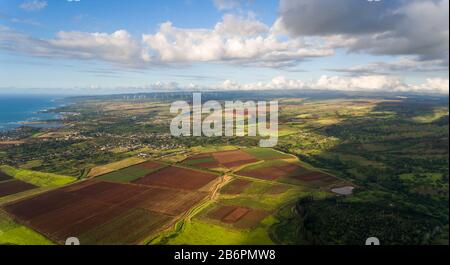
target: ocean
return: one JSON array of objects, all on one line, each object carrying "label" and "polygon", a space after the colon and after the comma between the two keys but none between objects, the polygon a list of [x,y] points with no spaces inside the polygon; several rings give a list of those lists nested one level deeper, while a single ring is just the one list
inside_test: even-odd
[{"label": "ocean", "polygon": [[[44,110],[58,107],[64,105],[63,97],[59,96],[42,96],[38,95],[34,96],[28,95],[0,95],[0,131],[7,131],[22,126],[21,122],[31,122],[58,118],[58,115],[54,113],[38,113]],[[52,127],[56,125],[37,124],[31,126],[42,127]]]}]

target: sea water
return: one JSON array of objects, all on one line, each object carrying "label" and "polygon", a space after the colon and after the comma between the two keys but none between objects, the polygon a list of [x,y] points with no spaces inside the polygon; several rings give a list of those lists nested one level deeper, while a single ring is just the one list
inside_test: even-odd
[{"label": "sea water", "polygon": [[[58,115],[55,113],[40,113],[42,111],[58,107],[63,105],[63,97],[59,96],[23,95],[0,95],[0,131],[4,131],[23,126],[22,122],[33,122],[47,120],[57,119]],[[54,127],[59,125],[51,123],[53,124],[38,124],[30,125],[28,126],[43,127]]]}]

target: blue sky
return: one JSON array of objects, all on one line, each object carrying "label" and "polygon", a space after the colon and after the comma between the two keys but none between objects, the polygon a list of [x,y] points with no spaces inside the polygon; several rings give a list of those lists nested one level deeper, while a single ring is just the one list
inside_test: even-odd
[{"label": "blue sky", "polygon": [[0,2],[0,93],[48,93],[89,94],[191,89],[304,89],[421,91],[445,93],[448,87],[448,0],[411,1],[396,0],[385,3],[371,3],[361,0],[180,0],[176,1],[120,0],[6,0]]}]

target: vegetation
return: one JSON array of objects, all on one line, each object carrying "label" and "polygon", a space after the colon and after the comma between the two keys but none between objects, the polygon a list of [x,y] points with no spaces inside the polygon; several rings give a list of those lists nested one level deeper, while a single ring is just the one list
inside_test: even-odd
[{"label": "vegetation", "polygon": [[0,166],[0,170],[17,179],[34,185],[40,187],[54,187],[68,184],[76,180],[76,179],[72,177],[54,174],[50,173],[46,173],[14,168],[9,166]]},{"label": "vegetation", "polygon": [[20,225],[16,223],[12,220],[4,213],[0,212],[0,245],[49,245],[54,244],[43,236],[32,230],[24,226]]},{"label": "vegetation", "polygon": [[[242,148],[257,158],[265,161],[253,165],[246,169],[279,163],[273,159],[297,160],[298,165],[328,173],[357,188],[351,196],[337,198],[330,191],[331,186],[320,183],[316,185],[283,181],[290,189],[280,194],[266,192],[277,183],[252,179],[253,183],[240,194],[220,194],[210,205],[228,204],[272,210],[266,223],[251,231],[232,228],[212,222],[200,211],[191,222],[187,222],[182,231],[168,239],[168,243],[237,243],[258,242],[288,244],[360,244],[366,235],[382,237],[385,244],[447,244],[449,191],[448,162],[449,157],[448,130],[448,97],[386,94],[330,93],[316,93],[305,91],[275,92],[243,92],[203,93],[203,100],[279,100],[280,135],[276,150],[257,148],[259,137],[171,137],[168,126],[174,114],[169,113],[169,104],[176,100],[192,100],[192,93],[153,93],[132,101],[125,96],[73,98],[73,103],[55,111],[63,113],[77,113],[64,118],[69,127],[54,129],[39,129],[26,127],[0,135],[8,141],[17,141],[23,144],[0,146],[0,164],[5,172],[17,178],[39,186],[61,185],[74,181],[74,177],[99,176],[126,182],[138,175],[126,169],[136,162],[149,159],[173,163],[179,163],[194,154]],[[302,199],[309,196],[314,198],[302,208],[305,216],[294,210]],[[210,160],[199,159],[183,162],[191,167]],[[211,235],[221,235],[215,242]]]}]

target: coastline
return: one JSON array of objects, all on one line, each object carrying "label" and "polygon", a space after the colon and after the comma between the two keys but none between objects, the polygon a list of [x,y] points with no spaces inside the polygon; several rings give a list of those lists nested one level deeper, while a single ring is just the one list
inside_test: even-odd
[{"label": "coastline", "polygon": [[0,103],[4,105],[0,107],[0,129],[0,133],[4,133],[22,127],[53,128],[63,126],[62,117],[56,110],[67,105],[64,102],[65,98],[61,96],[16,96],[0,95]]}]

